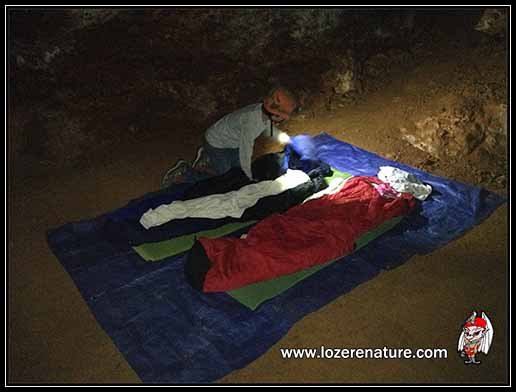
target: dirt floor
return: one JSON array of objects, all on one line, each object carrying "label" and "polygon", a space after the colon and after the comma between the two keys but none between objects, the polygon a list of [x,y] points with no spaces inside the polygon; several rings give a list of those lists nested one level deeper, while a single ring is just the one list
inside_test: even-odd
[{"label": "dirt floor", "polygon": [[[485,221],[457,240],[428,255],[415,257],[400,267],[383,273],[301,320],[276,344],[251,364],[224,377],[220,383],[508,383],[508,207],[505,203]],[[37,162],[27,164],[33,175],[18,175],[18,168],[11,167],[9,187],[8,322],[8,381],[16,383],[140,383],[139,379],[108,336],[98,324],[70,278],[47,246],[45,232],[68,222],[91,218],[122,206],[131,199],[158,188],[162,173],[179,157],[192,158],[204,130],[187,128],[183,134],[164,123],[162,131],[164,138],[136,143],[129,139],[115,151],[74,169],[39,174]],[[359,100],[334,107],[314,106],[283,126],[293,134],[326,132],[340,139],[376,153],[440,175],[483,186],[502,195],[507,195],[507,188],[492,182],[479,183],[467,161],[426,163],[428,156],[401,140],[398,130],[414,112],[428,110],[427,102],[434,102],[450,85],[457,68],[471,63],[455,49],[455,55],[436,58],[429,52],[425,61],[390,78],[391,82],[362,96]],[[418,360],[326,359],[285,360],[281,358],[279,348],[315,348],[322,346],[334,348],[444,348],[448,350],[448,359]],[[457,343],[462,324],[473,310],[487,312],[494,326],[494,339],[489,355],[481,357],[482,365],[464,365],[457,352]],[[256,152],[270,151],[277,148],[260,141]],[[436,88],[429,91],[429,79],[436,81]],[[425,95],[425,102],[416,98]]]}]

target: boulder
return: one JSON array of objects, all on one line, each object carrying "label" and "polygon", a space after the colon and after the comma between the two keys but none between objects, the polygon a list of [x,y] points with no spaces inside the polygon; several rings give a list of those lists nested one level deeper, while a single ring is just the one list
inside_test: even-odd
[{"label": "boulder", "polygon": [[481,18],[475,26],[474,29],[481,32],[494,36],[505,36],[507,28],[507,13],[505,9],[486,9],[482,14]]},{"label": "boulder", "polygon": [[347,51],[346,53],[333,59],[331,69],[322,75],[322,79],[323,89],[332,94],[339,96],[343,96],[359,89],[358,76],[356,72],[355,60],[352,55],[351,51]]},{"label": "boulder", "polygon": [[497,155],[502,154],[506,147],[507,118],[506,105],[496,104],[481,105],[476,102],[462,102],[458,107],[421,119],[406,127],[400,129],[403,139],[420,149],[439,159],[466,157],[478,148],[486,149],[489,153]]}]

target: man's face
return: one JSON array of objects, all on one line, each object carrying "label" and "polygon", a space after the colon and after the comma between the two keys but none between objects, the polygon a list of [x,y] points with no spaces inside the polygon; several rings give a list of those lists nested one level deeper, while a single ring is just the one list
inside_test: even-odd
[{"label": "man's face", "polygon": [[285,119],[285,118],[274,114],[273,113],[270,117],[272,121],[276,123],[280,123],[284,121]]},{"label": "man's face", "polygon": [[262,109],[263,113],[273,122],[276,123],[280,123],[286,119],[287,119],[290,117],[286,114],[282,115],[282,116],[275,113],[269,112],[263,105]]}]

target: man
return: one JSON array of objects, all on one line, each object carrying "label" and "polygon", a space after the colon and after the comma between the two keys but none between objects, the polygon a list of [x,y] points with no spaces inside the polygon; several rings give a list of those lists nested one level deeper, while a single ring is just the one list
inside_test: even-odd
[{"label": "man", "polygon": [[274,127],[274,123],[279,123],[290,118],[298,105],[297,101],[292,93],[284,87],[277,87],[270,91],[261,103],[249,105],[222,118],[213,125],[206,131],[203,145],[199,149],[195,160],[192,165],[181,158],[165,175],[162,182],[162,187],[167,187],[173,184],[186,181],[195,182],[208,177],[223,174],[233,167],[240,167],[247,176],[252,180],[251,163],[255,140],[263,133],[271,132],[268,135],[283,144],[288,143],[290,139],[287,134]]}]

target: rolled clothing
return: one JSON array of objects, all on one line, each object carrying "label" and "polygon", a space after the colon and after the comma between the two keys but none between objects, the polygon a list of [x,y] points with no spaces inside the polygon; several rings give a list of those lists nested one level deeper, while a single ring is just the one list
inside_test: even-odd
[{"label": "rolled clothing", "polygon": [[324,177],[316,177],[294,188],[278,194],[261,198],[255,205],[245,210],[240,218],[225,217],[220,219],[198,218],[187,218],[168,222],[162,225],[146,229],[139,223],[139,217],[132,220],[115,221],[109,220],[103,226],[103,234],[114,245],[124,250],[129,246],[136,246],[141,244],[157,242],[184,235],[212,229],[234,222],[243,222],[253,220],[260,220],[274,213],[281,213],[300,203],[311,195],[327,187]]},{"label": "rolled clothing", "polygon": [[222,194],[217,194],[205,196],[200,198],[182,201],[178,200],[171,203],[162,205],[154,209],[150,209],[141,217],[140,222],[146,229],[163,224],[176,219],[182,219],[191,217],[196,218],[203,218],[218,219],[226,217],[240,218],[246,209],[255,205],[258,200],[267,196],[276,195],[310,180],[307,174],[299,170],[292,170],[288,169],[286,173],[275,180],[258,182],[243,187],[238,190]]}]

